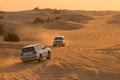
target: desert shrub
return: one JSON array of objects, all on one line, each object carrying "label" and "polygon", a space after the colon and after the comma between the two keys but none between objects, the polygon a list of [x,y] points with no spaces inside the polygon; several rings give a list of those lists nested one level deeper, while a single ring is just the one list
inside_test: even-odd
[{"label": "desert shrub", "polygon": [[0,15],[0,19],[4,19],[4,16],[2,15]]},{"label": "desert shrub", "polygon": [[7,33],[4,37],[4,41],[11,42],[19,42],[20,40],[19,36],[13,32],[11,32]]},{"label": "desert shrub", "polygon": [[45,20],[38,17],[34,19],[33,24],[37,24],[40,23],[44,24],[45,22]]},{"label": "desert shrub", "polygon": [[61,12],[61,10],[54,9],[53,12],[55,14],[60,14]]},{"label": "desert shrub", "polygon": [[61,18],[59,16],[55,18],[55,20],[59,20]]},{"label": "desert shrub", "polygon": [[5,31],[3,27],[5,26],[2,24],[0,24],[0,36],[4,35]]},{"label": "desert shrub", "polygon": [[39,11],[40,10],[39,7],[35,7],[34,10],[35,11]]}]

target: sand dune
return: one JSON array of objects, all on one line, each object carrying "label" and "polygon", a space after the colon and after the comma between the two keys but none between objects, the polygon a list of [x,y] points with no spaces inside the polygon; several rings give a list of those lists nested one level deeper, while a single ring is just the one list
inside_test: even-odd
[{"label": "sand dune", "polygon": [[[84,27],[85,26],[79,23],[77,23],[70,21],[72,22],[68,21],[56,21],[46,24],[45,28],[49,29],[58,30],[70,30],[79,29]],[[67,26],[67,27],[66,28],[66,26]]]},{"label": "sand dune", "polygon": [[[53,23],[53,21],[51,24],[56,26],[52,26],[48,28],[41,27],[33,25],[24,24],[22,28],[19,28],[20,30],[19,34],[22,35],[22,39],[26,39],[18,43],[2,42],[1,40],[0,45],[0,74],[0,80],[120,80],[120,51],[120,36],[119,38],[120,32],[119,25],[115,24],[117,25],[108,24],[108,21],[112,18],[113,14],[109,15],[99,16],[94,16],[94,19],[89,21],[88,23],[84,24],[79,23],[70,21],[61,21],[63,22],[58,21]],[[50,60],[46,60],[46,58],[43,62],[39,63],[34,61],[35,62],[29,62],[25,64],[20,61],[20,57],[21,49],[24,45],[30,44],[34,44],[35,43],[42,43],[50,47],[52,51],[52,59]],[[52,42],[55,35],[63,35],[67,41],[65,47],[52,47]],[[71,25],[81,27],[80,25],[84,25],[86,27],[84,27],[77,29],[70,28]],[[70,29],[65,30],[67,25]]]},{"label": "sand dune", "polygon": [[60,15],[60,18],[67,21],[70,21],[82,23],[86,23],[88,21],[93,19],[93,17],[91,16],[86,15],[84,14],[85,15],[81,14],[69,13],[65,14]]},{"label": "sand dune", "polygon": [[120,24],[120,19],[119,21],[120,16],[120,12],[119,14],[116,14],[111,17],[113,18],[109,20],[108,23],[113,24]]}]

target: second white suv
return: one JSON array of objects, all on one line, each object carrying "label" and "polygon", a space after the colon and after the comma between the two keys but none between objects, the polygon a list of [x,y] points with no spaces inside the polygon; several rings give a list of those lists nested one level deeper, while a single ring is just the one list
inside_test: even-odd
[{"label": "second white suv", "polygon": [[56,36],[53,41],[53,46],[59,45],[64,46],[65,46],[65,40],[64,36]]}]

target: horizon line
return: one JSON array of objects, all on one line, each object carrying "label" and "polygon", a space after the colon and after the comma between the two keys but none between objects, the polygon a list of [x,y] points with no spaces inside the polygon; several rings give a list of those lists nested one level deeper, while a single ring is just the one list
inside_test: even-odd
[{"label": "horizon line", "polygon": [[118,11],[119,13],[120,10],[114,10],[106,9],[100,10],[96,10],[92,9],[94,10],[86,9],[68,9],[60,8],[62,9],[52,8],[42,8],[36,7],[32,9],[27,9],[15,10],[3,10],[1,9],[0,11],[7,12],[17,12],[24,11],[35,10],[33,9],[38,8],[42,10],[47,9],[54,9],[61,10],[65,10],[78,11],[76,10],[81,11]]}]

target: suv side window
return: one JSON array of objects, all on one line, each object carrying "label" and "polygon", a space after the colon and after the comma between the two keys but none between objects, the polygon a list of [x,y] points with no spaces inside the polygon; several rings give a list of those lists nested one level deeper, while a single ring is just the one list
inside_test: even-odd
[{"label": "suv side window", "polygon": [[26,47],[28,48],[23,48],[22,50],[22,54],[24,52],[28,52],[35,51],[34,47]]},{"label": "suv side window", "polygon": [[55,40],[64,40],[64,38],[62,37],[55,37]]},{"label": "suv side window", "polygon": [[46,47],[43,45],[41,45],[42,50],[44,48]]}]

